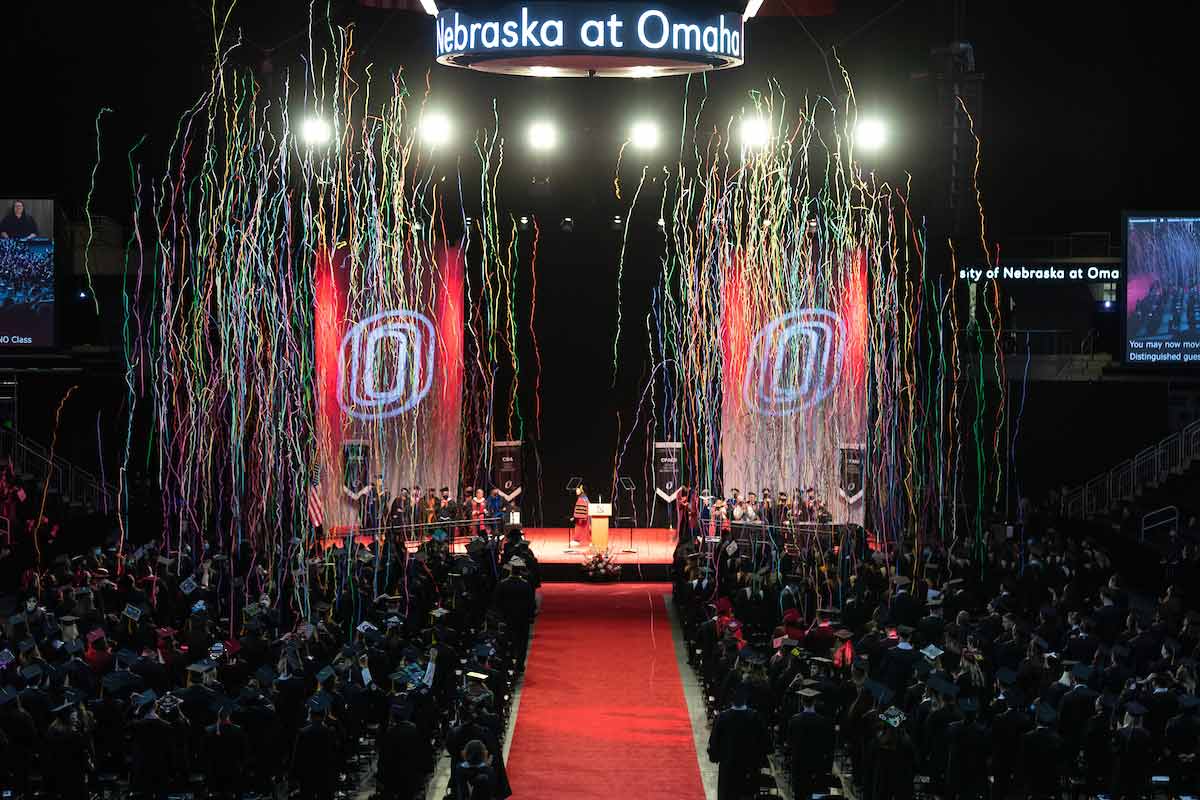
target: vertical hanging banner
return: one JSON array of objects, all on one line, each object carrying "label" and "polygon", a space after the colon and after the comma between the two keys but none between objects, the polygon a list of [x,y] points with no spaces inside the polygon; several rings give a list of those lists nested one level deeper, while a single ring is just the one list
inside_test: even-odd
[{"label": "vertical hanging banner", "polygon": [[774,266],[738,256],[728,269],[731,280],[725,287],[726,297],[741,299],[725,306],[722,322],[724,378],[721,451],[725,486],[763,486],[789,493],[813,488],[837,523],[863,523],[862,455],[857,455],[857,474],[845,452],[860,454],[857,443],[865,441],[867,293],[865,254],[852,251],[827,266],[818,261],[797,265],[796,278],[785,283],[765,281],[761,274],[780,271]]},{"label": "vertical hanging banner", "polygon": [[518,441],[497,441],[493,443],[492,460],[493,486],[498,489],[502,498],[507,502],[511,502],[523,493],[523,475],[522,442]]},{"label": "vertical hanging banner", "polygon": [[[357,481],[382,475],[384,492],[394,498],[402,486],[448,486],[457,485],[462,408],[464,259],[460,248],[436,247],[419,270],[408,264],[365,269],[343,249],[319,253],[314,282],[314,331],[318,457],[333,473]],[[327,528],[344,530],[360,523],[358,504],[345,480],[323,482]]]},{"label": "vertical hanging banner", "polygon": [[679,467],[682,450],[682,442],[654,442],[655,494],[665,502],[673,502],[680,484]]}]

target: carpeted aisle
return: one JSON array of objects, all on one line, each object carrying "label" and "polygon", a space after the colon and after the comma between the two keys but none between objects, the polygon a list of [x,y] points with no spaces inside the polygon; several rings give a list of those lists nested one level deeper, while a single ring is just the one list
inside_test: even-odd
[{"label": "carpeted aisle", "polygon": [[546,584],[541,614],[537,620],[507,766],[516,800],[562,798],[615,800],[705,800],[664,599],[664,584]]}]

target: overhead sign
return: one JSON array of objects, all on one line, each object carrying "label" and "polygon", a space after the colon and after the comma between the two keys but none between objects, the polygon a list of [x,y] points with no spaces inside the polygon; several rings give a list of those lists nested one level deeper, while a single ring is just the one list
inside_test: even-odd
[{"label": "overhead sign", "polygon": [[563,77],[647,77],[735,67],[745,62],[745,40],[742,14],[678,9],[654,3],[624,2],[592,3],[537,2],[501,6],[482,15],[475,9],[458,9],[451,3],[439,12],[436,25],[436,56],[441,64],[502,73]]},{"label": "overhead sign", "polygon": [[958,267],[958,276],[960,280],[975,282],[990,280],[1006,282],[1057,283],[1108,283],[1121,281],[1124,273],[1122,263],[1117,259],[1096,259],[1091,261],[1081,260],[1009,262],[992,265],[967,265]]}]

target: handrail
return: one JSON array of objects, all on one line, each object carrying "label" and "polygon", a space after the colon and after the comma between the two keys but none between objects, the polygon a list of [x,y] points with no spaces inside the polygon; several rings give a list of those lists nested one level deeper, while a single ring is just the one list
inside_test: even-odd
[{"label": "handrail", "polygon": [[0,456],[7,458],[16,472],[30,474],[60,494],[69,502],[105,512],[114,506],[112,500],[116,496],[111,486],[59,456],[52,456],[47,448],[14,430],[0,431]]},{"label": "handrail", "polygon": [[[1144,543],[1148,531],[1167,525],[1171,525],[1174,529],[1178,530],[1179,511],[1178,507],[1174,505],[1168,505],[1145,514],[1142,519],[1141,531],[1139,541],[1140,543]],[[1152,523],[1148,522],[1151,517],[1165,514],[1163,518]]]},{"label": "handrail", "polygon": [[1157,443],[1140,451],[1131,458],[1120,462],[1109,470],[1093,477],[1082,485],[1066,493],[1062,499],[1062,512],[1069,518],[1086,518],[1112,509],[1119,502],[1132,500],[1143,488],[1157,486],[1173,474],[1180,474],[1200,457],[1200,420],[1195,420],[1176,433],[1170,434]]}]

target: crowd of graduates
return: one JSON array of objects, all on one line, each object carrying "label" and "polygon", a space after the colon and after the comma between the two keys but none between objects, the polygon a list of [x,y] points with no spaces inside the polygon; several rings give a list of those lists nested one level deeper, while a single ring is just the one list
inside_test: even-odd
[{"label": "crowd of graduates", "polygon": [[19,582],[4,587],[0,647],[0,787],[18,797],[85,798],[96,792],[148,797],[195,792],[214,797],[285,796],[288,790],[317,799],[371,787],[380,798],[423,798],[440,754],[449,756],[449,797],[478,800],[510,796],[501,753],[508,702],[523,665],[535,604],[539,565],[518,530],[498,537],[479,530],[461,555],[452,554],[445,535],[431,537],[414,550],[398,535],[368,545],[354,544],[300,553],[297,541],[287,570],[270,575],[250,553],[227,553],[215,547],[165,549],[150,542],[135,549],[103,545],[75,553],[60,539],[52,552],[17,551],[25,559]]},{"label": "crowd of graduates", "polygon": [[1175,584],[1136,592],[1127,587],[1120,565],[1094,539],[1059,534],[1052,526],[1025,538],[1005,532],[946,550],[908,540],[890,549],[869,548],[860,540],[812,540],[779,549],[768,539],[752,541],[726,534],[718,541],[685,539],[677,549],[674,593],[693,665],[705,689],[712,722],[707,756],[719,765],[719,800],[742,800],[773,784],[769,763],[788,776],[795,799],[826,796],[833,788],[870,800],[937,796],[952,798],[1148,797],[1154,788],[1178,795],[1196,792],[1200,723],[1197,668],[1200,620]]}]

